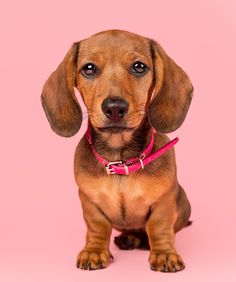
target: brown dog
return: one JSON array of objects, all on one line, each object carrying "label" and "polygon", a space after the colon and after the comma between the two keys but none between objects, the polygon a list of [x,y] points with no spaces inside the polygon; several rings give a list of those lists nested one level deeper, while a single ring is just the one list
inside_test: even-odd
[{"label": "brown dog", "polygon": [[[99,33],[89,38],[73,44],[56,71],[51,74],[44,86],[42,94],[42,103],[52,129],[61,136],[69,137],[75,134],[80,128],[82,119],[82,112],[75,96],[73,87],[77,87],[88,110],[89,121],[92,139],[93,147],[100,156],[109,161],[126,160],[133,157],[137,157],[146,148],[150,141],[153,127],[157,130],[153,151],[157,150],[169,141],[168,137],[164,134],[173,131],[179,127],[184,120],[190,104],[193,90],[190,80],[186,74],[165,52],[159,44],[152,40],[126,31],[112,30]],[[173,148],[151,163],[134,173],[127,175],[108,175],[104,165],[99,162],[95,156],[91,146],[84,135],[77,148],[74,161],[75,178],[79,188],[79,194],[87,227],[86,243],[84,248],[79,254],[77,260],[77,267],[84,269],[97,269],[107,267],[112,256],[109,251],[109,245],[112,228],[121,231],[121,235],[115,238],[115,242],[121,249],[142,248],[150,249],[149,261],[151,269],[166,272],[174,272],[184,269],[184,264],[174,247],[175,232],[189,224],[190,205],[184,191],[177,181],[175,157]]]}]

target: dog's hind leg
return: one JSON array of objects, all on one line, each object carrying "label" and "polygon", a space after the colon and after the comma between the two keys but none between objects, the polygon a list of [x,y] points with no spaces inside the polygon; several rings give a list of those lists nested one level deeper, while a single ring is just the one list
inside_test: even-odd
[{"label": "dog's hind leg", "polygon": [[183,228],[188,226],[192,224],[192,220],[191,222],[189,219],[191,212],[191,207],[186,194],[183,188],[179,185],[179,190],[177,198],[177,209],[178,215],[174,228],[175,232],[177,232]]},{"label": "dog's hind leg", "polygon": [[127,230],[129,231],[124,231],[118,236],[114,238],[114,242],[120,249],[127,250],[136,249],[134,248],[140,249],[149,250],[150,248],[148,240],[148,237],[145,231],[143,230]]}]

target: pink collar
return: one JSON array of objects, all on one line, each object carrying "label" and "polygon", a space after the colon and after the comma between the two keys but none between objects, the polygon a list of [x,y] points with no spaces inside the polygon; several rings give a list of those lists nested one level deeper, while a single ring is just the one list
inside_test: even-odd
[{"label": "pink collar", "polygon": [[149,144],[145,150],[138,156],[140,157],[131,158],[126,161],[125,162],[120,160],[118,161],[114,161],[110,162],[105,159],[100,155],[97,152],[94,147],[92,143],[92,139],[91,132],[89,124],[87,129],[86,134],[87,139],[91,146],[94,155],[99,162],[105,166],[107,174],[112,174],[127,175],[131,173],[135,172],[142,168],[143,170],[146,165],[147,165],[159,157],[166,152],[171,148],[177,143],[179,139],[177,137],[150,155],[151,152],[153,148],[154,142],[154,136],[156,132],[155,129],[152,129],[152,133],[151,140]]}]

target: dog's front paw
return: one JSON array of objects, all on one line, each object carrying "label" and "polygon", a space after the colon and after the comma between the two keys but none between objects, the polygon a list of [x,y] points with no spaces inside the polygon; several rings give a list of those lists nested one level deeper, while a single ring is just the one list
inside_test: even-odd
[{"label": "dog's front paw", "polygon": [[176,253],[160,253],[153,251],[152,251],[149,258],[150,268],[155,271],[168,272],[175,272],[183,270],[185,267],[184,263],[181,257]]},{"label": "dog's front paw", "polygon": [[109,250],[104,249],[100,250],[95,249],[93,250],[86,250],[86,248],[85,247],[78,255],[76,265],[78,268],[86,270],[93,270],[102,269],[108,266],[111,258],[113,259],[112,255],[110,254]]}]

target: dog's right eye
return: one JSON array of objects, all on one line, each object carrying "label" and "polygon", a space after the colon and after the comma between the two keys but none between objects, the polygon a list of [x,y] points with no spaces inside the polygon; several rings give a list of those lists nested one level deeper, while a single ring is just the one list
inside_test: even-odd
[{"label": "dog's right eye", "polygon": [[96,66],[94,65],[95,64],[89,63],[85,65],[84,65],[81,71],[84,76],[88,78],[92,78],[96,76],[98,74],[98,70]]}]

